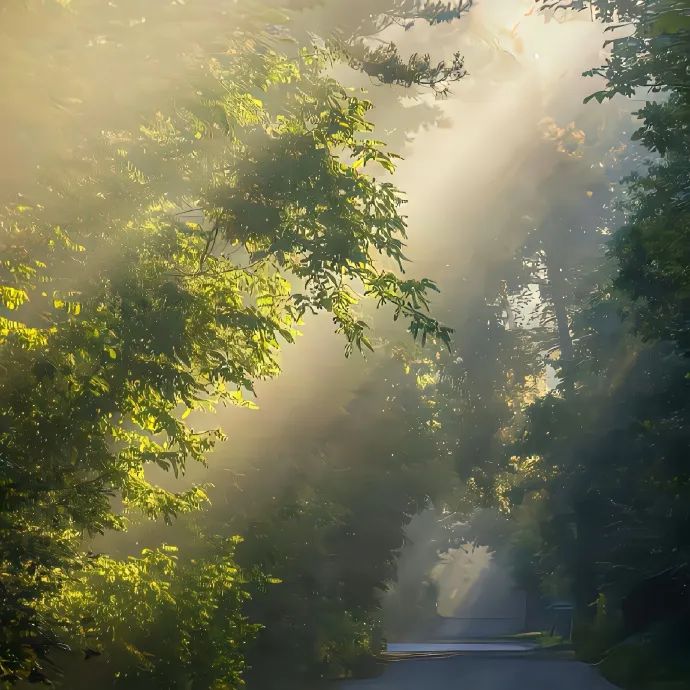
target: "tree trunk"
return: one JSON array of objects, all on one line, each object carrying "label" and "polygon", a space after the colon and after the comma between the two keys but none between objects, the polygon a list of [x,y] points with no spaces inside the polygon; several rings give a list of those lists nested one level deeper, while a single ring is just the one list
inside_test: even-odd
[{"label": "tree trunk", "polygon": [[550,295],[556,323],[563,380],[567,394],[573,390],[572,367],[574,357],[574,352],[567,311],[565,297],[566,288],[562,266],[553,257],[552,252],[546,252],[545,259]]}]

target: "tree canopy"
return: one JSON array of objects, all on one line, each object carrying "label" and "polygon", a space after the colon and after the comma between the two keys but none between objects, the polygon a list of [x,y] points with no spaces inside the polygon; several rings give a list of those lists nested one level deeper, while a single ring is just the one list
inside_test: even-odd
[{"label": "tree canopy", "polygon": [[[617,138],[585,122],[533,122],[533,155],[547,172],[541,193],[511,207],[511,248],[492,258],[491,277],[467,299],[457,334],[429,312],[434,280],[407,277],[405,196],[392,182],[397,160],[370,123],[374,103],[333,76],[353,68],[383,87],[423,88],[441,98],[467,73],[462,55],[403,54],[388,32],[462,20],[473,3],[382,0],[337,4],[338,33],[325,30],[316,14],[301,25],[298,12],[316,12],[327,0],[170,1],[29,0],[0,7],[0,31],[7,86],[0,94],[3,159],[0,222],[0,686],[37,682],[108,684],[113,687],[278,688],[317,687],[335,677],[372,674],[383,639],[380,594],[392,584],[411,517],[433,506],[466,521],[461,538],[485,539],[511,554],[516,578],[536,597],[574,600],[576,652],[624,687],[648,690],[660,682],[687,684],[690,670],[684,650],[690,637],[687,446],[689,441],[688,124],[688,9],[686,0],[578,0],[540,3],[545,16],[558,20],[583,11],[610,31],[606,62],[585,73],[597,81],[587,107],[608,110]],[[305,447],[281,449],[281,483],[268,481],[276,459],[256,449],[255,474],[235,479],[222,509],[209,506],[209,487],[181,479],[193,463],[203,464],[228,429],[207,428],[208,413],[224,405],[254,407],[255,384],[280,374],[280,348],[293,342],[305,318],[327,313],[347,353],[379,349],[348,407]],[[94,553],[94,537],[145,522],[175,524],[174,543],[143,542],[125,553]],[[367,301],[406,324],[417,343],[376,348],[365,313]],[[625,133],[623,99],[643,100],[631,139]],[[499,516],[490,530],[470,516],[486,507]]]},{"label": "tree canopy", "polygon": [[[2,674],[5,681],[43,678],[47,671],[42,658],[63,641],[69,607],[52,610],[63,589],[83,581],[88,603],[98,590],[92,578],[121,589],[142,587],[165,598],[165,586],[150,579],[157,568],[172,591],[188,586],[172,555],[159,550],[123,565],[84,552],[81,538],[110,529],[123,530],[131,513],[169,520],[206,502],[204,486],[175,493],[149,479],[153,465],[179,475],[190,462],[203,462],[222,431],[195,429],[185,419],[191,411],[221,404],[250,405],[254,381],[277,375],[279,343],[292,341],[303,315],[327,310],[346,341],[346,351],[371,347],[357,304],[365,297],[392,308],[416,337],[448,342],[450,331],[426,313],[433,281],[403,278],[405,226],[402,195],[384,176],[393,171],[395,156],[374,138],[366,115],[372,104],[341,86],[327,72],[336,55],[327,48],[290,41],[287,9],[246,2],[229,10],[225,2],[173,3],[162,0],[148,3],[36,2],[2,8],[5,61],[27,99],[43,85],[42,101],[55,100],[56,120],[46,132],[44,111],[38,107],[27,116],[16,91],[3,104],[3,126],[17,132],[18,157],[30,141],[60,132],[37,156],[29,146],[24,164],[3,190],[0,337],[0,441],[2,525]],[[190,616],[214,616],[214,601],[189,598]],[[204,570],[232,573],[231,561],[210,561],[188,577],[205,578]],[[236,683],[236,664],[219,660],[217,682]],[[102,629],[116,631],[108,619],[116,613],[103,609]],[[187,44],[170,43],[182,28]],[[59,48],[78,37],[75,51]]]}]

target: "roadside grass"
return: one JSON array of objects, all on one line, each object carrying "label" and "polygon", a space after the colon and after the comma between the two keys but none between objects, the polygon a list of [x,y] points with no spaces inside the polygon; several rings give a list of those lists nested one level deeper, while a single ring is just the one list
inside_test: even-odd
[{"label": "roadside grass", "polygon": [[562,637],[558,635],[551,634],[545,631],[532,631],[507,636],[496,639],[501,639],[515,641],[531,642],[535,645],[537,649],[545,649],[570,647],[570,643]]}]

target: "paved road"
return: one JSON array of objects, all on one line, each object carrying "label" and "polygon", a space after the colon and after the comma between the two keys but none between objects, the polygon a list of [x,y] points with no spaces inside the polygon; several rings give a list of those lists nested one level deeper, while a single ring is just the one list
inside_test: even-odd
[{"label": "paved road", "polygon": [[592,667],[574,661],[544,658],[525,658],[473,655],[467,655],[442,658],[407,659],[389,663],[383,675],[379,678],[342,683],[339,690],[615,690],[615,686],[602,679]]}]

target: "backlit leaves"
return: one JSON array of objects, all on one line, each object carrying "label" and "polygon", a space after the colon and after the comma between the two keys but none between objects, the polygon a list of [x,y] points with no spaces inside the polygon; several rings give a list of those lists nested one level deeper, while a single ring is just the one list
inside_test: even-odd
[{"label": "backlit leaves", "polygon": [[[204,486],[173,492],[151,480],[155,468],[181,475],[191,463],[203,463],[222,432],[195,430],[190,413],[225,403],[251,408],[255,381],[277,376],[279,347],[293,340],[301,318],[307,313],[330,312],[350,351],[372,347],[358,309],[361,290],[408,322],[414,336],[448,341],[451,332],[428,315],[431,282],[406,280],[377,266],[383,260],[403,269],[405,228],[400,191],[373,176],[393,173],[396,157],[371,135],[370,103],[351,94],[326,73],[336,55],[328,51],[280,46],[266,24],[283,21],[279,12],[238,2],[237,16],[226,17],[227,2],[175,3],[151,0],[143,22],[115,3],[71,3],[69,10],[34,2],[17,9],[16,25],[34,27],[33,42],[68,36],[78,59],[71,63],[59,50],[49,60],[36,62],[32,50],[8,38],[4,45],[11,63],[28,65],[43,79],[69,88],[55,116],[66,137],[47,144],[39,167],[2,189],[7,198],[17,197],[0,211],[0,441],[0,570],[5,573],[0,591],[2,679],[8,682],[46,671],[43,659],[64,635],[79,634],[79,607],[96,611],[93,635],[118,635],[122,621],[133,615],[142,627],[155,616],[169,616],[180,625],[215,615],[205,595],[223,598],[222,583],[231,591],[230,560],[191,567],[180,577],[195,584],[177,586],[175,557],[163,550],[125,561],[84,558],[82,538],[120,528],[136,514],[167,521],[206,504]],[[227,636],[207,643],[213,682],[237,683],[239,659]],[[120,109],[103,79],[131,54],[142,71],[128,75],[127,92],[136,96],[136,107]],[[162,49],[158,35],[199,21],[205,41]],[[193,630],[183,629],[173,643],[184,665],[191,657]],[[143,668],[158,679],[159,663],[129,639]],[[22,114],[20,126],[40,137],[33,112]],[[94,76],[88,59],[91,48],[107,68]],[[148,62],[146,34],[163,53]],[[227,626],[243,626],[235,608],[228,612]]]}]

